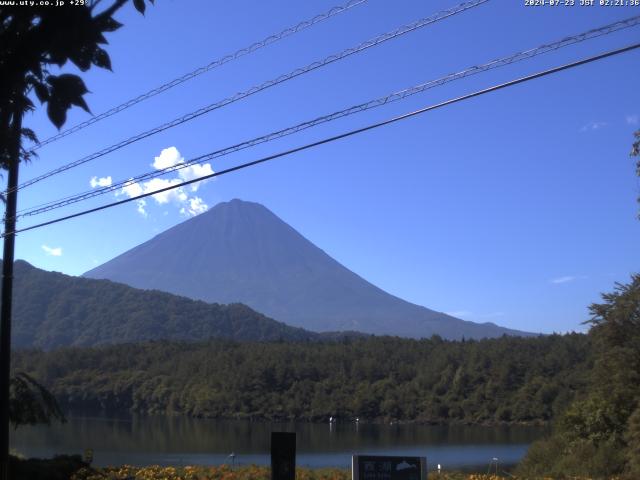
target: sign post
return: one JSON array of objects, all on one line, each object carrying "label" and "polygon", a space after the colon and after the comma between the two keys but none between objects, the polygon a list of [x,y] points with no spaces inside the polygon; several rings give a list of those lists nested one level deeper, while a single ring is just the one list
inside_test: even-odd
[{"label": "sign post", "polygon": [[427,466],[426,457],[383,456],[357,455],[352,455],[352,480],[427,480]]}]

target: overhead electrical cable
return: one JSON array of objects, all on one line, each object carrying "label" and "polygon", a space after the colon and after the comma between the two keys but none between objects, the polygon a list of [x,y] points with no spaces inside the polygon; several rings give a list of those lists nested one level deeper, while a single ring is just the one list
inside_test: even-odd
[{"label": "overhead electrical cable", "polygon": [[[17,187],[18,190],[34,184],[50,177],[106,155],[138,141],[189,121],[215,110],[287,81],[361,52],[395,38],[437,22],[488,2],[490,0],[471,0],[417,21],[400,27],[394,30],[378,36],[359,45],[329,56],[299,68],[217,102],[208,105],[145,132],[141,133],[82,158],[64,165],[24,182]],[[8,189],[4,194],[9,194]]]},{"label": "overhead electrical cable", "polygon": [[171,172],[180,170],[202,162],[202,158],[206,156],[207,160],[222,157],[250,147],[284,137],[318,125],[394,102],[456,80],[528,59],[578,43],[605,35],[640,24],[640,15],[571,36],[527,50],[518,52],[509,56],[503,57],[433,80],[363,103],[280,130],[218,150],[212,153],[194,158],[179,164],[143,173],[131,178],[117,182],[105,187],[97,188],[32,207],[18,213],[17,218],[36,215],[115,191],[143,180],[159,177]]},{"label": "overhead electrical cable", "polygon": [[0,237],[4,237],[54,224],[145,198],[154,195],[208,179],[217,177],[306,150],[391,124],[437,109],[502,89],[583,65],[640,48],[640,42],[626,47],[613,50],[529,75],[432,105],[376,123],[317,141],[310,143],[245,163],[187,181],[125,199],[75,213],[44,222],[8,232],[4,232]]},{"label": "overhead electrical cable", "polygon": [[275,43],[282,39],[286,38],[359,5],[365,3],[370,0],[351,0],[345,4],[334,7],[327,11],[263,39],[248,46],[226,55],[183,75],[122,103],[108,110],[46,139],[31,147],[32,151],[54,142],[125,110],[139,103],[155,96],[225,64],[254,52],[262,48]]}]

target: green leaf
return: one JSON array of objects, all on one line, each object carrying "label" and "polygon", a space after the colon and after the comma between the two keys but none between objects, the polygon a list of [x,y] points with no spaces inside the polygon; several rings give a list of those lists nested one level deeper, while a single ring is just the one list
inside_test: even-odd
[{"label": "green leaf", "polygon": [[69,58],[82,72],[86,71],[90,68],[92,63],[93,53],[88,47],[84,47],[76,51],[69,54]]},{"label": "green leaf", "polygon": [[106,38],[101,32],[97,32],[96,35],[96,41],[95,39],[96,44],[108,44],[108,42]]},{"label": "green leaf", "polygon": [[60,129],[66,120],[66,112],[68,108],[60,103],[60,101],[56,99],[50,99],[48,103],[47,110],[47,114],[49,118],[56,127]]},{"label": "green leaf", "polygon": [[16,104],[23,112],[31,111],[35,110],[35,107],[33,103],[28,97],[27,95],[22,95],[21,97],[16,100]]},{"label": "green leaf", "polygon": [[49,391],[30,376],[25,373],[21,372],[10,379],[10,387],[9,412],[11,422],[16,429],[19,425],[36,424],[41,423],[50,424],[53,419],[60,421],[64,423],[66,419],[55,398]]},{"label": "green leaf", "polygon": [[71,100],[71,103],[81,108],[86,111],[86,112],[91,113],[91,112],[86,102],[82,96],[79,96],[74,99]]},{"label": "green leaf", "polygon": [[49,90],[47,86],[43,83],[39,82],[34,82],[33,87],[34,85],[34,90],[38,99],[39,99],[41,103],[45,103],[49,98]]},{"label": "green leaf", "polygon": [[144,14],[146,7],[144,0],[133,0],[134,7],[142,14],[144,15]]},{"label": "green leaf", "polygon": [[85,104],[81,97],[88,92],[88,90],[83,81],[79,76],[70,74],[65,74],[58,76],[54,76],[52,75],[47,78],[47,82],[52,86],[50,94],[52,98],[54,97],[62,103],[68,105],[73,104],[85,108]]},{"label": "green leaf", "polygon": [[110,17],[106,17],[99,20],[99,26],[98,24],[99,29],[103,32],[112,32],[118,29],[123,26],[123,25]]},{"label": "green leaf", "polygon": [[112,70],[111,62],[108,53],[104,50],[100,48],[96,48],[94,52],[92,63],[96,66],[110,70]]},{"label": "green leaf", "polygon": [[23,136],[35,144],[39,143],[38,139],[35,133],[32,129],[26,128],[22,128],[21,132]]}]

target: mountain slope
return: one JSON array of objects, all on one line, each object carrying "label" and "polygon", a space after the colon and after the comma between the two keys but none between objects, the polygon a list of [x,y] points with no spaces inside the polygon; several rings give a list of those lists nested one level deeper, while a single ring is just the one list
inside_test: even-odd
[{"label": "mountain slope", "polygon": [[288,326],[268,318],[241,304],[226,305],[210,304],[157,291],[143,291],[109,281],[73,277],[58,273],[40,270],[23,261],[16,261],[15,268],[13,311],[12,344],[14,348],[33,347],[47,349],[63,346],[91,346],[103,344],[165,339],[194,341],[217,337],[239,340],[300,340],[317,338],[317,334]]},{"label": "mountain slope", "polygon": [[209,211],[174,227],[85,274],[89,278],[105,278],[139,288],[156,289],[210,302],[228,303],[240,302],[288,324],[316,331],[337,331],[352,330],[376,334],[387,334],[412,337],[427,337],[437,333],[446,338],[471,338],[494,337],[504,334],[521,335],[525,333],[499,327],[491,323],[479,324],[460,320],[405,301],[381,290],[338,263],[263,206],[255,203],[233,200],[217,205]]}]

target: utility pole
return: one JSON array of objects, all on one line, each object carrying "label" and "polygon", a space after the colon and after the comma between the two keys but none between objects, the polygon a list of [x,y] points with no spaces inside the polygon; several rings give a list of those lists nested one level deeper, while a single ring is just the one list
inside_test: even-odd
[{"label": "utility pole", "polygon": [[16,107],[13,113],[10,140],[12,142],[10,163],[8,169],[7,196],[6,200],[3,254],[1,306],[0,317],[0,454],[0,480],[9,480],[9,409],[11,342],[11,321],[15,234],[17,203],[17,192],[22,126],[22,115]]}]

